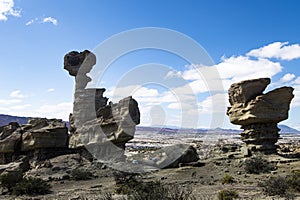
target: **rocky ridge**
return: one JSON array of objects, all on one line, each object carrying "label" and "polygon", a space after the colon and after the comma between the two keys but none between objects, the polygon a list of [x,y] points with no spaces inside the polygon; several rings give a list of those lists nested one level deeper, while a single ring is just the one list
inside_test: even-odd
[{"label": "rocky ridge", "polygon": [[37,118],[30,118],[27,124],[21,125],[15,122],[12,122],[5,126],[0,127],[0,163],[4,164],[18,160],[20,156],[25,155],[29,157],[34,157],[39,160],[41,159],[45,159],[59,155],[65,153],[67,148],[68,142],[68,130],[65,123],[60,120],[55,119]]}]

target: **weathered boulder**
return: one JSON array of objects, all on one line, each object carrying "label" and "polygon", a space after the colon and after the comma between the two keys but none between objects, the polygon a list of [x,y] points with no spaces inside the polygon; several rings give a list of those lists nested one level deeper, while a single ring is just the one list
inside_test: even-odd
[{"label": "weathered boulder", "polygon": [[[278,140],[279,137],[277,123],[287,119],[291,101],[294,96],[292,87],[282,87],[271,91],[265,94],[262,93],[270,82],[270,78],[264,78],[258,79],[244,81],[232,84],[228,91],[229,95],[229,101],[231,105],[227,110],[231,123],[241,125],[244,130],[241,134],[241,138],[246,144],[248,149],[252,151],[259,151],[267,153],[271,153],[275,152],[277,147],[275,144]],[[244,151],[247,152],[247,151],[244,147]]]},{"label": "weathered boulder", "polygon": [[293,93],[293,88],[289,87],[283,87],[274,90],[262,95],[257,96],[251,100],[247,103],[237,104],[233,104],[228,110],[227,114],[229,115],[231,123],[241,125],[253,124],[258,123],[278,123],[288,118],[288,114],[290,103],[294,96]]},{"label": "weathered boulder", "polygon": [[172,168],[179,167],[181,163],[182,164],[195,162],[199,160],[199,157],[196,150],[193,146],[186,144],[175,144],[177,145],[168,146],[154,153],[157,155],[155,156],[156,164],[159,168]]},{"label": "weathered boulder", "polygon": [[257,96],[263,94],[263,92],[270,83],[272,81],[268,78],[261,78],[263,79],[258,79],[248,80],[237,83],[232,84],[228,91],[229,97],[229,101],[231,106],[238,104],[245,104],[256,97]]},{"label": "weathered boulder", "polygon": [[19,159],[19,156],[24,155],[29,158],[33,158],[37,160],[41,160],[49,158],[66,153],[68,153],[68,130],[65,123],[61,120],[56,119],[36,118],[32,118],[28,120],[28,123],[20,126],[18,123],[13,122],[7,125],[0,128],[0,164],[5,164]]},{"label": "weathered boulder", "polygon": [[41,161],[35,164],[37,165],[32,166],[30,170],[26,172],[25,176],[32,176],[36,177],[37,176],[47,181],[50,180],[62,180],[70,178],[73,170],[80,168],[89,168],[89,171],[91,171],[91,164],[89,161],[82,157],[78,154],[68,154],[66,155],[62,155],[42,161]]},{"label": "weathered boulder", "polygon": [[0,174],[4,172],[4,173],[7,172],[11,172],[20,171],[24,172],[28,171],[30,167],[29,160],[28,161],[27,157],[23,157],[19,159],[14,162],[11,162],[7,164],[0,164]]},{"label": "weathered boulder", "polygon": [[24,125],[25,130],[22,136],[22,145],[21,150],[23,151],[27,151],[36,149],[49,148],[65,148],[67,147],[68,137],[68,130],[65,123],[61,120],[55,119],[37,118],[34,118],[29,120],[27,125]]},{"label": "weathered boulder", "polygon": [[11,153],[15,152],[17,147],[21,140],[21,129],[18,123],[16,123],[12,122],[5,126],[0,127],[0,153]]},{"label": "weathered boulder", "polygon": [[[82,67],[81,69],[84,74],[88,73],[90,71],[91,67],[95,65],[96,63],[96,58],[94,54],[87,50],[86,50],[82,52],[72,51],[70,52],[64,56],[64,69],[68,71],[71,76],[75,76],[78,74],[80,66],[81,67]],[[83,69],[82,64],[85,63],[88,68],[87,67],[87,71],[83,71]]]}]

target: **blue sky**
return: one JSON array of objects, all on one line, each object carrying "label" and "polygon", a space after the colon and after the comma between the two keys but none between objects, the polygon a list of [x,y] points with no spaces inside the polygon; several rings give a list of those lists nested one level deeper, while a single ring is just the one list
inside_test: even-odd
[{"label": "blue sky", "polygon": [[[158,50],[146,49],[130,53],[121,57],[113,63],[106,72],[98,86],[107,88],[106,95],[114,101],[117,83],[133,70],[149,63],[156,63],[170,67],[172,77],[180,76],[190,84],[196,99],[195,107],[189,108],[190,102],[183,102],[179,105],[169,88],[165,88],[155,84],[148,84],[142,86],[132,94],[140,103],[140,107],[142,114],[142,125],[163,125],[178,126],[186,116],[182,116],[182,110],[187,104],[188,119],[193,120],[196,113],[198,118],[197,127],[210,127],[212,113],[217,112],[224,115],[224,123],[219,124],[220,127],[240,128],[231,125],[224,114],[226,109],[223,105],[211,105],[211,99],[216,98],[217,102],[226,100],[226,91],[231,83],[248,78],[258,78],[268,76],[272,79],[272,84],[269,89],[286,85],[295,87],[295,94],[290,113],[290,118],[282,123],[300,129],[300,123],[297,118],[300,113],[300,37],[299,14],[300,2],[293,0],[287,1],[220,1],[175,1],[167,0],[163,1],[111,0],[64,1],[46,0],[0,0],[0,66],[2,75],[0,81],[0,113],[24,116],[54,117],[67,119],[72,108],[74,81],[63,68],[63,55],[72,50],[82,51],[86,49],[93,50],[104,41],[114,35],[127,30],[146,27],[159,27],[173,30],[186,35],[194,40],[203,47],[215,63],[214,68],[218,70],[223,81],[224,91],[212,96],[205,88],[203,78],[195,76],[193,69],[200,63],[194,63],[193,67],[186,61],[171,53]],[[126,90],[119,88],[119,93],[126,95]]]}]

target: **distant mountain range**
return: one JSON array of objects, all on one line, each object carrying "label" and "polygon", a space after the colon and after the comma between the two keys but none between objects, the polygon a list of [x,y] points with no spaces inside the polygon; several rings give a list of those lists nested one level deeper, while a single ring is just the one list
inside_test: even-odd
[{"label": "distant mountain range", "polygon": [[[164,134],[174,134],[179,132],[182,133],[206,133],[227,134],[237,134],[241,132],[241,130],[229,129],[215,128],[217,129],[195,129],[185,128],[181,129],[176,127],[153,127],[137,126],[137,131],[145,131],[158,132]],[[20,124],[26,124],[29,118],[30,117],[23,117],[0,114],[0,126],[2,126],[6,125],[11,122],[17,122]],[[300,134],[300,131],[298,130],[282,124],[281,124],[277,127],[281,129],[280,133],[283,134]],[[67,125],[68,127],[68,121],[67,123],[66,121]]]},{"label": "distant mountain range", "polygon": [[293,134],[300,134],[300,131],[296,129],[290,127],[282,124],[280,124],[279,123],[278,128],[281,129],[280,133]]},{"label": "distant mountain range", "polygon": [[0,126],[3,126],[9,124],[11,122],[18,122],[20,124],[27,124],[27,122],[29,118],[27,117],[21,117],[8,115],[0,114]]},{"label": "distant mountain range", "polygon": [[[203,134],[207,134],[211,133],[218,134],[238,134],[243,131],[242,130],[232,129],[214,128],[216,129],[203,129],[205,128],[196,129],[184,128],[182,129],[174,127],[153,127],[137,126],[137,131],[139,131],[143,132],[143,131],[160,133],[163,134],[173,134],[180,133],[182,134],[187,133],[198,134],[196,133]],[[278,124],[278,128],[281,129],[280,134],[300,134],[300,131],[298,130],[285,125],[280,124],[279,126]]]}]

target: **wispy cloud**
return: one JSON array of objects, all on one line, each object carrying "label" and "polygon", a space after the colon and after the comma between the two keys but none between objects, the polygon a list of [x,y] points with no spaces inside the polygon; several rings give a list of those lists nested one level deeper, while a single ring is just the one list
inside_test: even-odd
[{"label": "wispy cloud", "polygon": [[0,99],[0,104],[5,105],[10,105],[17,104],[22,102],[22,100],[18,99]]},{"label": "wispy cloud", "polygon": [[5,21],[9,18],[6,16],[10,16],[19,17],[21,16],[21,11],[19,10],[14,9],[14,0],[0,0],[0,21]]},{"label": "wispy cloud", "polygon": [[20,90],[16,90],[10,93],[10,97],[15,98],[25,98],[26,96],[22,94]]},{"label": "wispy cloud", "polygon": [[56,90],[54,88],[50,88],[46,91],[49,92],[54,92]]},{"label": "wispy cloud", "polygon": [[26,104],[22,105],[18,105],[12,106],[9,108],[12,110],[23,110],[31,106],[31,104]]},{"label": "wispy cloud", "polygon": [[258,49],[254,49],[247,53],[247,56],[250,56],[262,58],[274,58],[284,60],[291,60],[300,58],[300,45],[298,44],[287,45],[290,43],[286,42],[275,42],[265,46]]},{"label": "wispy cloud", "polygon": [[24,25],[29,26],[35,23],[41,23],[39,24],[47,23],[51,23],[56,26],[57,24],[58,26],[58,20],[52,17],[46,17],[42,18],[35,18],[28,21],[28,22]]},{"label": "wispy cloud", "polygon": [[47,17],[42,19],[42,23],[52,23],[53,25],[57,25],[58,23],[57,19],[56,19],[52,17]]},{"label": "wispy cloud", "polygon": [[33,19],[29,21],[24,25],[28,26],[31,25],[38,20],[38,18],[34,18],[36,19]]},{"label": "wispy cloud", "polygon": [[285,83],[291,81],[296,77],[295,74],[287,73],[289,74],[285,74],[280,80],[281,83]]},{"label": "wispy cloud", "polygon": [[[208,92],[212,90],[216,91],[220,91],[221,88],[216,88],[213,82],[207,82],[212,80],[208,77],[204,77],[208,79],[203,79],[202,71],[208,74],[212,74],[208,72],[213,70],[218,72],[223,84],[223,90],[227,90],[232,83],[248,79],[268,77],[272,77],[277,74],[281,72],[283,68],[279,62],[274,62],[270,60],[262,58],[256,59],[251,59],[250,57],[241,55],[242,56],[232,56],[228,58],[223,58],[221,62],[213,66],[209,66],[203,67],[204,66],[193,65],[188,69],[182,72],[184,79],[191,81],[189,84],[195,93],[201,93]],[[210,88],[206,87],[210,85]]]},{"label": "wispy cloud", "polygon": [[70,113],[72,112],[73,103],[71,102],[61,102],[63,103],[53,104],[47,104],[43,105],[33,112],[35,112],[35,115],[50,118],[56,118],[66,120],[68,120],[69,114]]}]

